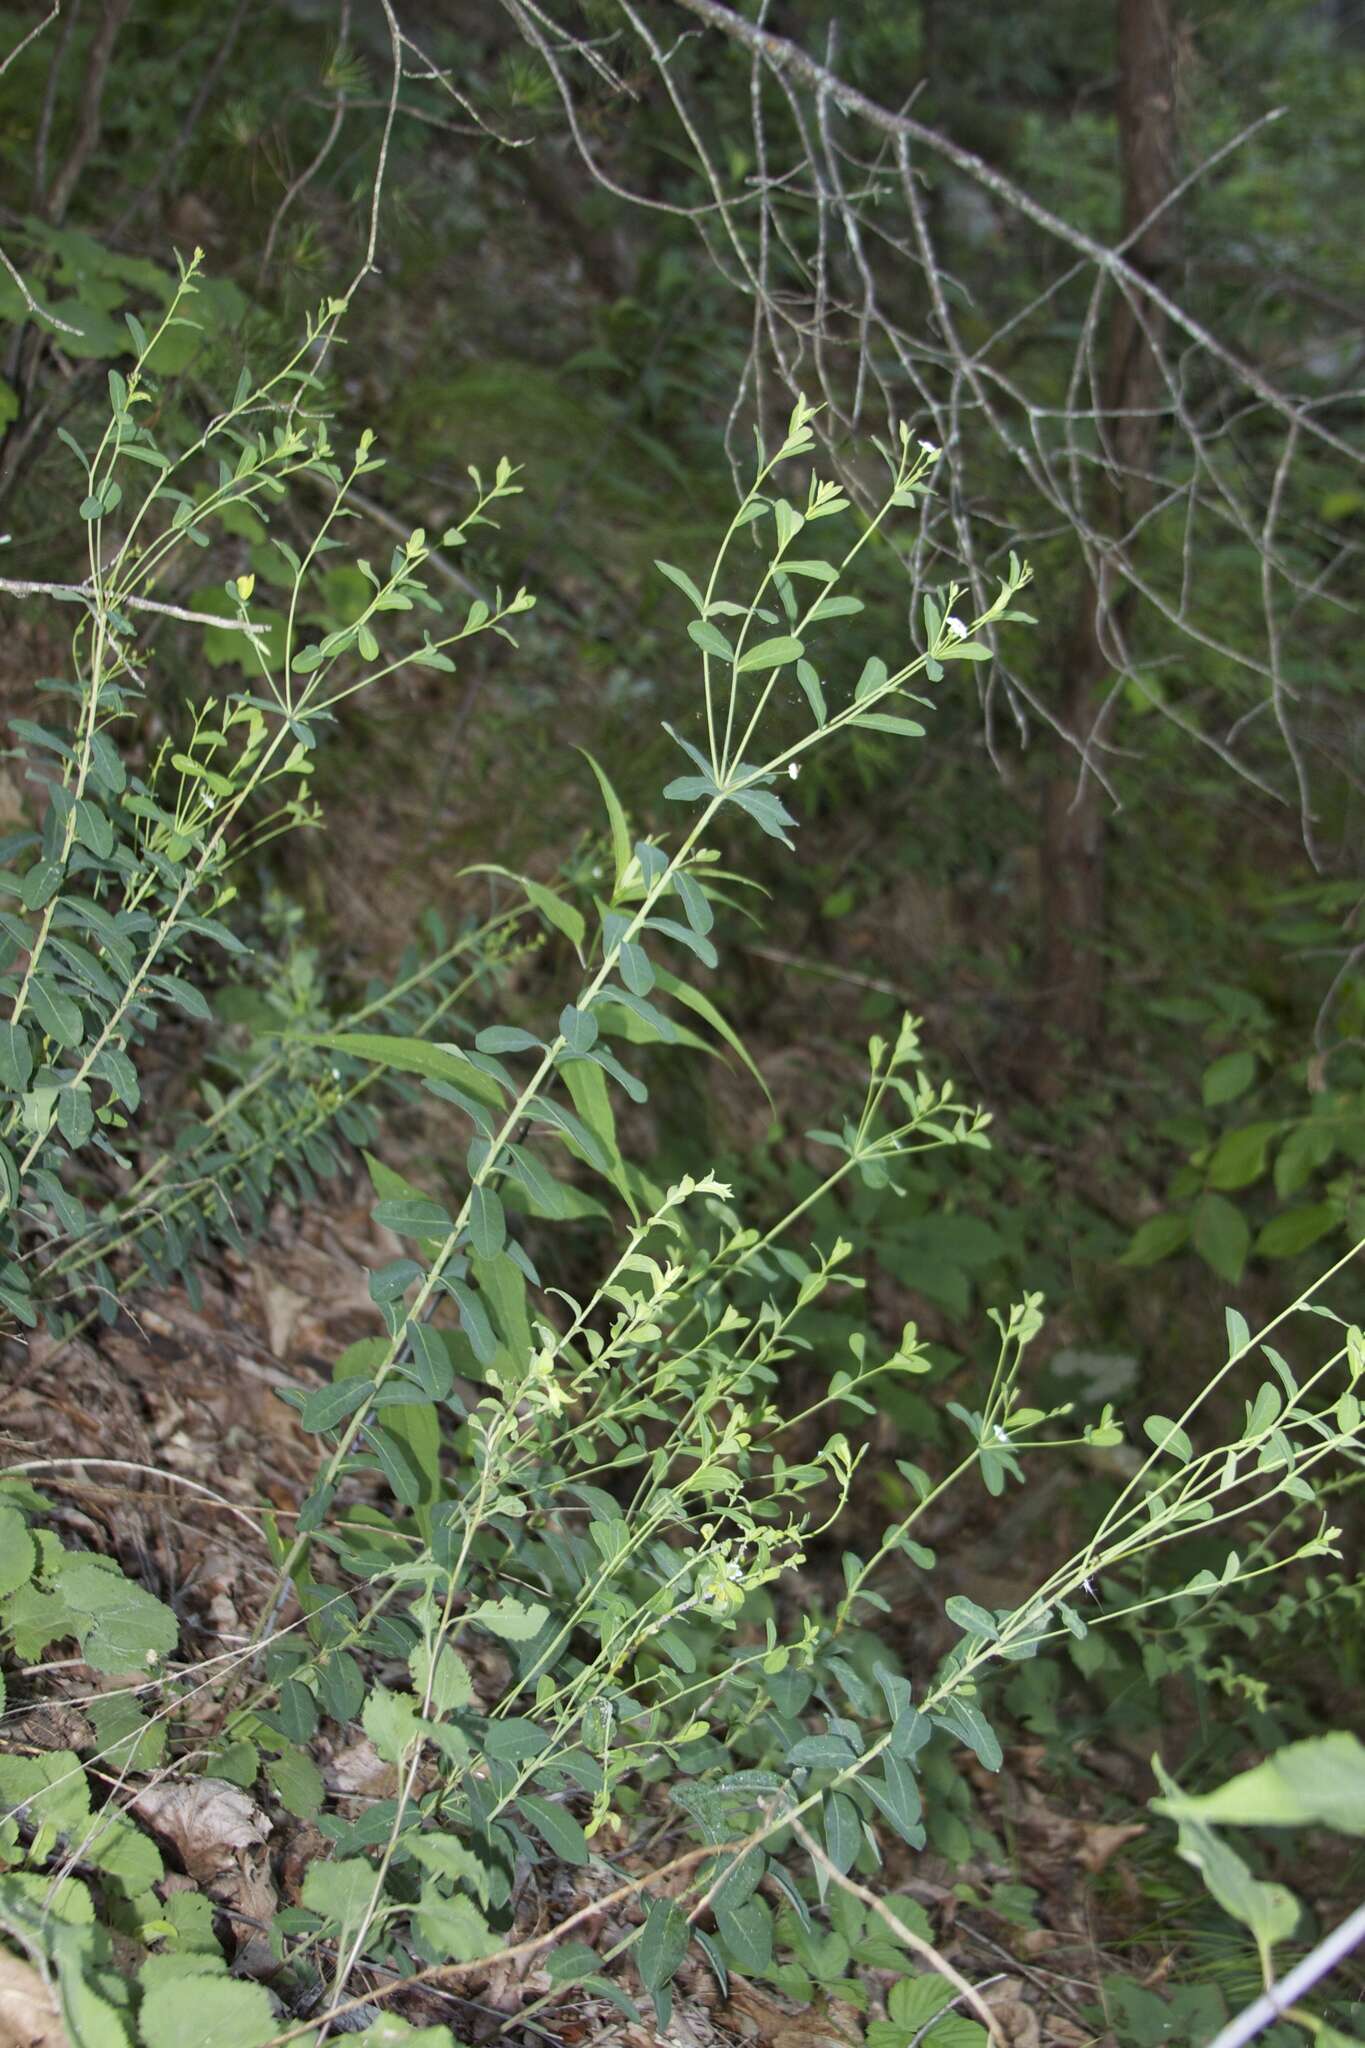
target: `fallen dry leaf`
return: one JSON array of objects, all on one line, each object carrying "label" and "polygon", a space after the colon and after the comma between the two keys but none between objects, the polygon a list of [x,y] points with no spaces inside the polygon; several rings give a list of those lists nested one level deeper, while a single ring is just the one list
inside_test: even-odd
[{"label": "fallen dry leaf", "polygon": [[863,2037],[851,2008],[842,2007],[838,2014],[814,2006],[804,2011],[792,2011],[780,2005],[748,1981],[732,1978],[728,2002],[714,2014],[717,2024],[757,2048],[859,2048]]},{"label": "fallen dry leaf", "polygon": [[395,1767],[382,1761],[368,1738],[361,1738],[338,1750],[324,1769],[324,1781],[328,1789],[341,1795],[364,1798],[383,1798],[391,1795],[397,1788],[397,1773]]},{"label": "fallen dry leaf", "polygon": [[1041,2030],[1037,2012],[1022,1998],[1020,1985],[1011,1981],[987,1988],[984,1995],[1009,2048],[1041,2048]]},{"label": "fallen dry leaf", "polygon": [[176,1849],[189,1875],[227,1912],[236,1942],[235,1963],[247,1975],[267,1974],[277,1967],[267,1938],[278,1902],[262,1845],[271,1831],[271,1820],[248,1794],[228,1782],[210,1777],[145,1786],[132,1801],[133,1810]]},{"label": "fallen dry leaf", "polygon": [[1083,1830],[1083,1839],[1075,1851],[1075,1860],[1090,1874],[1099,1874],[1105,1868],[1115,1853],[1126,1843],[1143,1835],[1146,1831],[1145,1823],[1121,1824],[1087,1824]]},{"label": "fallen dry leaf", "polygon": [[22,1959],[0,1950],[0,2048],[69,2048],[68,2038],[53,1994],[36,1971]]},{"label": "fallen dry leaf", "polygon": [[174,1846],[189,1875],[205,1885],[234,1863],[236,1851],[253,1848],[267,1839],[272,1824],[261,1808],[246,1792],[224,1780],[206,1777],[147,1785],[131,1801],[134,1812]]}]

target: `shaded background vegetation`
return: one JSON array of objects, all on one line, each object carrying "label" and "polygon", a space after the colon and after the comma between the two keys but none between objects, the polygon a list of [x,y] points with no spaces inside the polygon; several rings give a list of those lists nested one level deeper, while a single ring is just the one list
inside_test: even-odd
[{"label": "shaded background vegetation", "polygon": [[[965,526],[927,532],[910,568],[934,582],[1013,543],[1034,562],[1041,627],[994,698],[945,683],[928,745],[908,753],[870,735],[800,784],[800,862],[777,869],[764,939],[749,940],[740,902],[721,1002],[769,1081],[770,1104],[738,1065],[657,1077],[642,1141],[662,1172],[705,1151],[756,1203],[816,1179],[804,1138],[858,1075],[866,1033],[909,1005],[946,1068],[997,1114],[995,1153],[913,1176],[899,1204],[856,1196],[881,1273],[870,1310],[892,1332],[914,1315],[946,1368],[975,1343],[981,1305],[1036,1286],[1050,1303],[1048,1392],[1180,1391],[1190,1355],[1228,1300],[1256,1319],[1365,1233],[1365,932],[1361,931],[1359,607],[1365,492],[1357,464],[1365,289],[1358,197],[1365,174],[1365,24],[1357,7],[1276,0],[1006,7],[989,0],[846,9],[786,0],[764,22],[893,113],[904,109],[1099,244],[1114,244],[1189,181],[1134,257],[1251,371],[1251,382],[1179,334],[1137,335],[1129,383],[1112,303],[1098,349],[1127,450],[1083,434],[1085,520],[1063,517],[986,414],[969,406],[946,453]],[[692,666],[656,556],[696,569],[733,500],[728,454],[787,409],[779,373],[752,353],[755,301],[717,235],[713,197],[638,25],[669,47],[745,235],[757,226],[751,67],[743,47],[687,9],[426,4],[409,15],[400,105],[390,122],[392,32],[381,7],[83,0],[17,53],[3,77],[3,246],[57,329],[0,276],[0,566],[11,580],[66,577],[82,542],[64,430],[83,440],[127,340],[122,316],[163,299],[175,249],[208,252],[207,321],[166,360],[167,404],[192,417],[355,273],[386,148],[375,260],[328,373],[340,420],[376,430],[388,458],[367,499],[375,546],[453,515],[469,464],[524,463],[526,495],[465,562],[472,587],[532,585],[541,595],[517,666],[481,651],[453,678],[413,669],[342,718],[322,755],[316,790],[334,829],[257,864],[257,915],[303,1008],[393,963],[425,903],[457,916],[478,900],[469,861],[587,877],[604,857],[593,778],[562,772],[571,744],[613,761],[632,816],[650,824],[667,757],[659,721],[686,703]],[[1215,1614],[1113,1654],[1076,1699],[1020,1679],[1019,1722],[1050,1744],[1100,1725],[1143,1743],[1164,1716],[1208,1764],[1335,1718],[1360,1673],[1357,1593],[1324,1577],[1253,1627]],[[1066,415],[1094,289],[1052,234],[943,157],[914,161],[938,266],[906,260],[874,143],[849,131],[847,176],[862,176],[885,317],[951,372],[945,305],[968,355],[1005,331],[1004,371],[1041,415]],[[1196,517],[1180,495],[1183,418],[1142,349],[1159,346],[1249,523]],[[9,713],[24,716],[59,643],[60,620],[14,606],[0,663]],[[160,671],[194,702],[238,678],[232,636],[183,636],[167,621]],[[271,540],[248,516],[175,600],[211,609],[227,575],[272,577]],[[793,275],[809,270],[821,231],[771,83],[768,176],[791,178]],[[907,563],[886,552],[847,644],[853,662],[906,621]],[[1165,66],[1161,164],[1142,163],[1123,127],[1142,60]],[[1123,533],[1123,560],[1167,608],[1111,597],[1122,649],[1102,633],[1105,536]],[[897,1434],[933,1435],[932,1393],[882,1417],[889,1503]],[[836,452],[855,474],[879,418],[830,411]],[[1027,1526],[986,1533],[973,1569],[1003,1583]],[[1105,1475],[1080,1471],[1026,1513],[1080,1512]],[[362,593],[338,570],[324,625],[346,620]],[[937,439],[934,410],[896,380],[902,416]],[[16,49],[39,11],[0,13],[0,48]],[[1145,60],[1130,31],[1157,23],[1163,48]],[[1280,581],[1266,657],[1266,561]],[[1259,387],[1294,393],[1289,427]],[[26,797],[14,778],[0,792],[12,820]],[[174,707],[149,708],[148,749]]]}]

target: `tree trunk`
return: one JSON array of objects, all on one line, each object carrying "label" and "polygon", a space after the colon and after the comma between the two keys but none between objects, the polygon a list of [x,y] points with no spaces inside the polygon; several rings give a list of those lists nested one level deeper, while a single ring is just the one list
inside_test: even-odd
[{"label": "tree trunk", "polygon": [[[1058,1055],[1068,1043],[1081,1053],[1095,1049],[1104,1034],[1107,796],[1082,756],[1104,740],[1104,701],[1132,607],[1133,590],[1106,561],[1109,547],[1124,548],[1125,538],[1152,500],[1164,386],[1158,357],[1165,325],[1155,307],[1117,291],[1109,324],[1099,429],[1110,471],[1094,511],[1103,562],[1097,579],[1087,583],[1060,651],[1064,684],[1060,721],[1081,758],[1069,755],[1045,786],[1041,825],[1041,915],[1038,1019],[1028,1061],[1029,1077],[1039,1094],[1054,1093]],[[1119,62],[1118,121],[1123,203],[1122,234],[1129,237],[1169,198],[1177,179],[1173,0],[1116,0]],[[1155,281],[1164,281],[1175,261],[1177,229],[1169,207],[1127,247],[1128,262]]]}]

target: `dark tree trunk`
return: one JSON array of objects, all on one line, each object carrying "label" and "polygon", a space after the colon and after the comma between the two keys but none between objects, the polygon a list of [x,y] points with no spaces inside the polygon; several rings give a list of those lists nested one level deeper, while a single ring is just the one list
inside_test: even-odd
[{"label": "dark tree trunk", "polygon": [[[1041,826],[1041,913],[1038,1020],[1028,1058],[1029,1078],[1039,1093],[1053,1092],[1059,1056],[1068,1044],[1082,1053],[1098,1047],[1104,1027],[1108,799],[1096,775],[1086,771],[1081,750],[1093,750],[1105,739],[1103,704],[1131,609],[1132,589],[1110,568],[1085,587],[1059,654],[1065,681],[1060,720],[1077,751],[1061,762],[1044,791]],[[1101,433],[1110,458],[1108,479],[1092,513],[1101,542],[1119,545],[1152,500],[1152,476],[1158,453],[1163,382],[1157,355],[1163,340],[1163,321],[1152,304],[1115,293],[1109,325],[1103,383]],[[1117,0],[1119,73],[1118,120],[1125,238],[1167,200],[1177,179],[1173,0]],[[1176,256],[1176,221],[1168,208],[1127,249],[1129,263],[1156,281],[1168,275]]]}]

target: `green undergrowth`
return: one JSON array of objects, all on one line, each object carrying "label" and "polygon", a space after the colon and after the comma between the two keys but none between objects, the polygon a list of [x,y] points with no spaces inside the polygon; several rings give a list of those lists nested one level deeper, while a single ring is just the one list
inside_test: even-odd
[{"label": "green undergrowth", "polygon": [[[394,980],[342,1001],[253,901],[253,860],[279,834],[318,823],[313,780],[343,704],[412,666],[448,678],[476,639],[514,641],[532,596],[493,589],[450,610],[435,559],[479,548],[518,475],[501,456],[471,470],[468,509],[437,538],[417,526],[380,561],[353,552],[348,502],[380,460],[369,434],[343,453],[326,420],[326,365],[345,303],[329,302],[280,368],[242,375],[219,411],[158,408],[157,352],[203,298],[190,264],[153,329],[132,317],[99,444],[69,442],[89,548],[71,586],[70,666],[46,685],[52,713],[15,731],[35,786],[34,824],[5,843],[0,1045],[1,1299],[15,1329],[62,1341],[231,1248],[246,1255],[276,1193],[325,1211],[339,1170],[363,1168],[400,1254],[368,1275],[374,1329],[288,1398],[317,1453],[314,1478],[290,1511],[261,1510],[272,1563],[248,1641],[194,1640],[153,1590],[58,1533],[38,1457],[8,1472],[0,1515],[0,1608],[17,1706],[70,1697],[90,1712],[90,1743],[1,1757],[0,1927],[52,1993],[79,2048],[162,2048],[194,2023],[219,2048],[322,2038],[359,2013],[370,2042],[402,2038],[405,1986],[463,1987],[504,1953],[542,1959],[550,1983],[517,2016],[525,2024],[572,1992],[667,2030],[683,1961],[865,2009],[876,2048],[968,2048],[1001,2030],[974,1985],[938,1952],[929,1916],[893,1877],[928,1849],[963,1863],[991,1831],[964,1766],[999,1773],[1010,1727],[1050,1698],[1042,1673],[1063,1653],[1097,1674],[1156,1621],[1193,1657],[1190,1615],[1257,1598],[1288,1564],[1332,1570],[1331,1490],[1358,1457],[1365,1344],[1316,1287],[1254,1335],[1236,1311],[1177,1414],[1038,1394],[1029,1357],[1044,1320],[1037,1291],[981,1316],[986,1342],[944,1361],[911,1322],[886,1342],[863,1305],[898,1200],[945,1273],[979,1266],[981,1243],[913,1194],[924,1159],[988,1153],[988,1118],[931,1070],[913,1017],[869,1038],[860,1088],[807,1138],[823,1167],[758,1228],[704,1157],[664,1181],[630,1148],[630,1117],[667,1061],[748,1055],[709,990],[754,835],[793,852],[806,764],[850,735],[924,747],[942,694],[989,659],[984,629],[1027,630],[1018,558],[979,616],[959,588],[925,594],[894,644],[849,659],[864,549],[933,490],[940,451],[907,435],[886,449],[880,509],[865,518],[818,471],[808,406],[765,451],[708,561],[658,565],[689,682],[669,703],[668,831],[635,835],[606,764],[565,756],[603,806],[602,869],[530,877],[482,864],[489,915],[456,931],[428,921]],[[211,1899],[168,1884],[151,1783],[246,1796],[326,1844],[267,1931],[270,1971],[230,1975]],[[1202,1806],[1162,1777],[1164,1825],[1269,1967],[1302,1916],[1228,1845],[1222,1826],[1354,1826],[1362,1752],[1345,1736],[1272,1788]],[[935,1592],[933,1531],[952,1492],[998,1501],[1074,1455],[1118,1458],[1084,1535],[1005,1606]],[[383,1159],[394,1105],[459,1131],[420,1185]],[[178,729],[150,752],[135,746],[151,665],[176,659],[195,679]],[[358,1809],[329,1790],[320,1761],[359,1740],[386,1770],[386,1789]],[[902,1444],[876,1529],[849,1505],[874,1479],[868,1424],[896,1411]],[[196,599],[195,557],[224,529],[267,554]],[[198,1063],[188,1110],[154,1099],[158,1032]],[[509,999],[507,969],[535,947],[542,1008]],[[528,1929],[527,1903],[569,1895],[589,1909]],[[611,1893],[624,1930],[590,1943],[591,1902]],[[281,507],[315,507],[308,545],[287,538]],[[85,1691],[52,1682],[74,1646]],[[904,1618],[932,1611],[934,1652]],[[586,1282],[581,1220],[599,1219]]]}]

